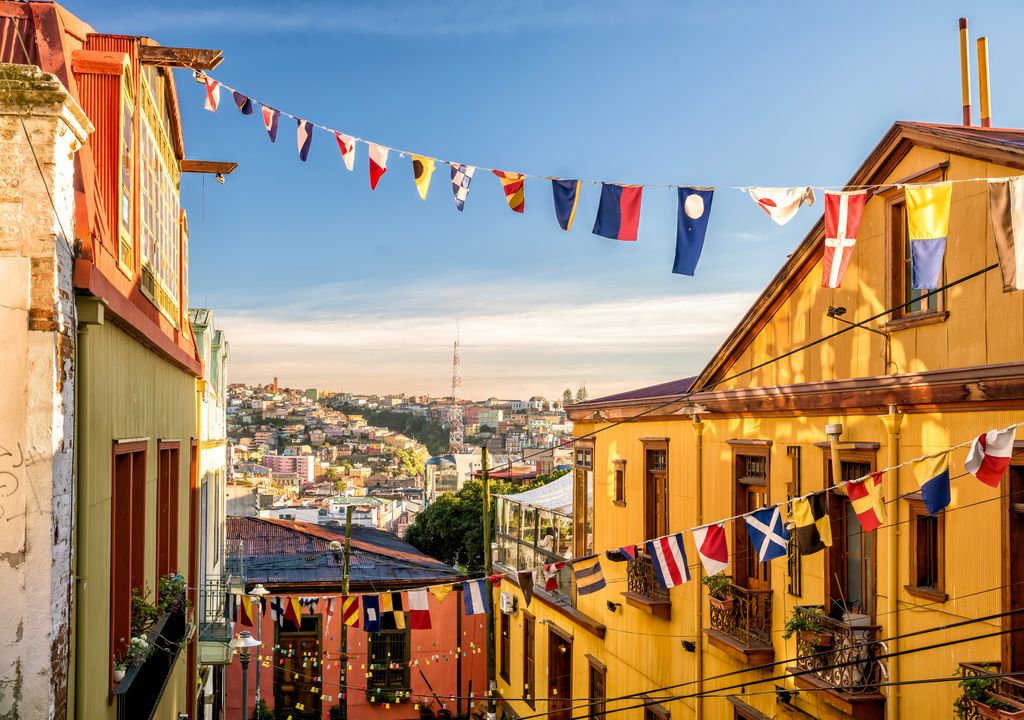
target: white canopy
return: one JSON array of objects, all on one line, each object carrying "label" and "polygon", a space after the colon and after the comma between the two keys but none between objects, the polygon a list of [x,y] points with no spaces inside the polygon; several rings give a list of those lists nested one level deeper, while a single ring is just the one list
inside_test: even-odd
[{"label": "white canopy", "polygon": [[571,515],[573,504],[573,475],[571,471],[543,486],[522,493],[507,495],[497,495],[507,500],[540,509],[553,511],[566,515]]}]

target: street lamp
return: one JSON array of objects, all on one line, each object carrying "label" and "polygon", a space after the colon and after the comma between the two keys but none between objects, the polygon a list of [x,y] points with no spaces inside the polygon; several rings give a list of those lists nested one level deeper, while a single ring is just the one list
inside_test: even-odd
[{"label": "street lamp", "polygon": [[250,650],[261,645],[260,641],[252,637],[250,631],[242,631],[237,638],[232,639],[230,644],[232,648],[238,652],[240,657],[242,670],[242,720],[247,720],[248,716],[248,667],[250,660]]},{"label": "street lamp", "polygon": [[[258,605],[256,626],[257,632],[257,640],[261,640],[263,598],[271,593],[261,584],[257,584],[249,593],[250,597],[254,598],[256,606]],[[261,698],[260,669],[262,663],[257,661],[255,672],[255,681],[256,685],[255,696],[255,701],[257,708]]]}]

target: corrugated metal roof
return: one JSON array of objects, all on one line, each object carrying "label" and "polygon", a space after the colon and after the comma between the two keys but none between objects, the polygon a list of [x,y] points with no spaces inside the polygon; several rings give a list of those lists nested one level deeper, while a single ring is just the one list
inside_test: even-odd
[{"label": "corrugated metal roof", "polygon": [[685,378],[671,381],[589,400],[569,406],[573,408],[580,408],[612,402],[679,396],[689,392],[697,376],[692,376]]},{"label": "corrugated metal roof", "polygon": [[[261,583],[269,587],[330,587],[340,593],[343,563],[341,553],[330,551],[329,544],[334,541],[344,542],[344,531],[306,522],[252,517],[227,517],[228,540],[241,540],[246,584]],[[423,554],[393,534],[353,525],[350,564],[350,589],[354,592],[378,590],[464,578],[459,571]]]}]

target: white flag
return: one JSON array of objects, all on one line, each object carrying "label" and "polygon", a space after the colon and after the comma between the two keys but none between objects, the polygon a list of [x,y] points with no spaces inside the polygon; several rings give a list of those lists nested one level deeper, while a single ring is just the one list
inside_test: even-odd
[{"label": "white flag", "polygon": [[779,225],[784,225],[794,217],[802,204],[812,205],[816,201],[812,187],[778,188],[748,187],[747,191],[757,204]]}]

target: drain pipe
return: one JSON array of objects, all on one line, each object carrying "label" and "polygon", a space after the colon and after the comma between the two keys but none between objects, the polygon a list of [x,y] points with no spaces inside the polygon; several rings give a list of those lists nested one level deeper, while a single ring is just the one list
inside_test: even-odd
[{"label": "drain pipe", "polygon": [[[887,547],[887,626],[886,634],[890,638],[887,652],[894,654],[888,661],[889,687],[886,708],[887,720],[900,720],[900,681],[899,632],[898,593],[899,562],[898,547],[900,541],[899,510],[899,502],[894,502],[888,515],[885,536]],[[895,405],[890,405],[888,414],[881,417],[887,433],[888,467],[893,467],[899,464],[899,443],[902,423],[904,416]],[[890,473],[889,484],[884,493],[887,497],[894,499],[900,497],[899,470]]]},{"label": "drain pipe", "polygon": [[[696,720],[702,720],[703,716],[704,704],[703,694],[704,690],[703,623],[703,603],[701,579],[703,575],[703,566],[698,562],[694,586],[696,598],[695,603],[695,631],[697,635],[696,650],[697,678]],[[695,438],[695,489],[696,525],[701,525],[703,521],[702,494],[702,438],[704,425],[699,415],[695,413],[692,417],[692,427]]]}]

